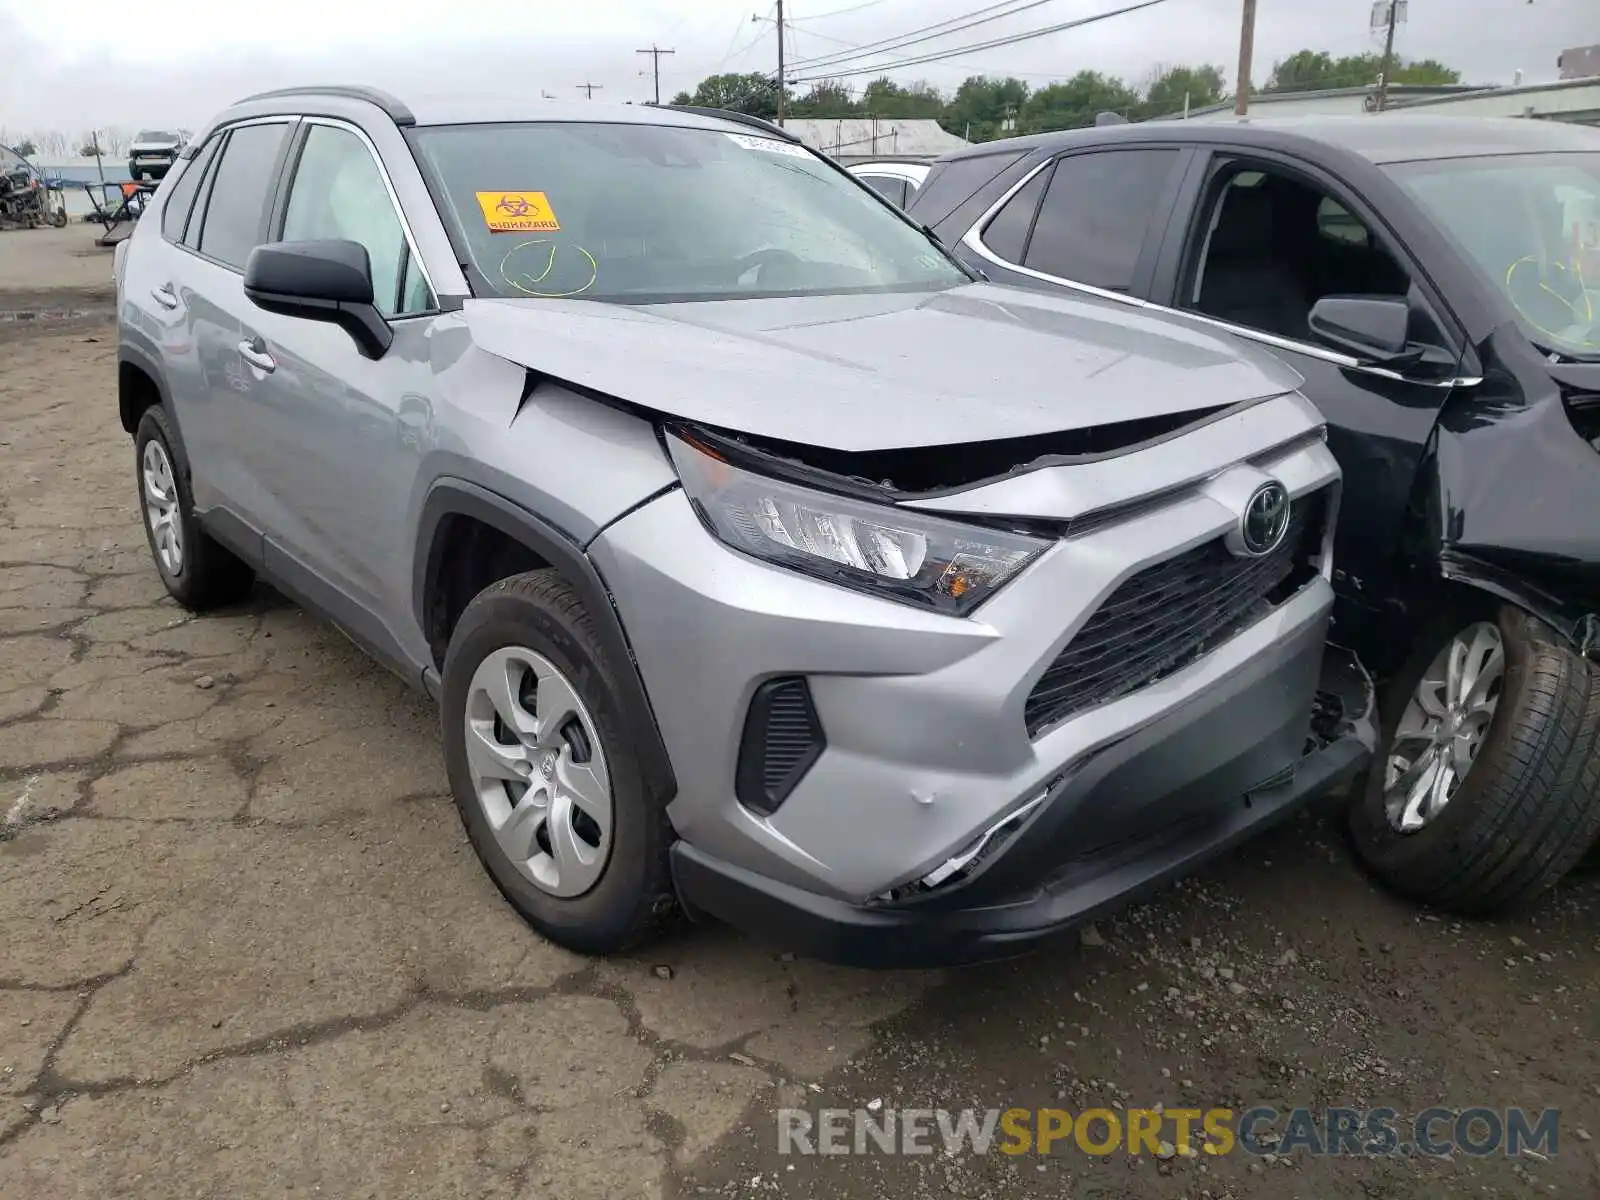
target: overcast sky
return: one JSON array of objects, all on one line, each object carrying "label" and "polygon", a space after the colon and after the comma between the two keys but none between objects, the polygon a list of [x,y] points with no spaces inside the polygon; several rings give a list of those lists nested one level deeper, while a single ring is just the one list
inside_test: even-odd
[{"label": "overcast sky", "polygon": [[[433,0],[153,0],[108,5],[59,0],[0,0],[0,127],[13,135],[49,127],[78,132],[98,125],[198,127],[219,107],[249,91],[304,82],[366,82],[398,92],[516,90],[530,97],[582,98],[579,83],[599,83],[595,102],[650,99],[649,57],[634,52],[654,42],[677,52],[661,59],[663,99],[716,71],[773,70],[777,48],[772,24],[750,19],[768,0],[583,0],[577,3],[455,4]],[[949,89],[970,73],[1017,74],[1037,86],[1088,67],[1142,80],[1157,63],[1210,62],[1236,73],[1240,0],[1166,0],[1152,9],[1032,41],[891,72],[905,83],[920,78]],[[1396,47],[1408,57],[1435,57],[1461,70],[1470,82],[1508,82],[1519,67],[1528,83],[1555,78],[1559,50],[1600,40],[1600,0],[1410,0],[1410,22],[1400,29]],[[993,0],[789,0],[791,60],[802,60],[887,38],[992,5]],[[1378,48],[1367,28],[1372,0],[1259,0],[1254,75],[1263,82],[1275,59],[1305,46],[1343,55]],[[884,62],[1047,26],[1120,6],[1129,0],[1048,0],[1029,11],[884,56]]]}]

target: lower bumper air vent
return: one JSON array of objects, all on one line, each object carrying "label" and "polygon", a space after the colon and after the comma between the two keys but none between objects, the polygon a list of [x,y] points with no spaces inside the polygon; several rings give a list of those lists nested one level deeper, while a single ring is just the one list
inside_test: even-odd
[{"label": "lower bumper air vent", "polygon": [[827,744],[804,677],[786,677],[766,681],[757,688],[751,701],[743,731],[735,783],[737,797],[745,807],[763,816],[774,813],[824,751]]}]

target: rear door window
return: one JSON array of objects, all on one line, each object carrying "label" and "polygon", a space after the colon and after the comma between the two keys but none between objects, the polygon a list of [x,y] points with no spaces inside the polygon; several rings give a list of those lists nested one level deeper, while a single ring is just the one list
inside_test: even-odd
[{"label": "rear door window", "polygon": [[1181,153],[1176,149],[1158,148],[1090,152],[1067,156],[1058,161],[1027,244],[1023,265],[1043,273],[1113,291],[1130,292],[1146,239]]},{"label": "rear door window", "polygon": [[286,122],[243,126],[233,130],[222,151],[205,209],[204,222],[199,235],[198,248],[202,254],[241,271],[251,251],[261,242],[270,192],[286,130]]},{"label": "rear door window", "polygon": [[982,241],[992,252],[1006,262],[1017,264],[1023,263],[1028,241],[1044,191],[1052,171],[1047,167],[1035,174],[1002,208],[982,232]]}]

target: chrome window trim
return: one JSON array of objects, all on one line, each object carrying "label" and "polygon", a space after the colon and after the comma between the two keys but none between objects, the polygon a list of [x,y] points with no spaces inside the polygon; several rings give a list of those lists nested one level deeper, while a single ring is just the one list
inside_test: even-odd
[{"label": "chrome window trim", "polygon": [[1214,318],[1191,310],[1177,309],[1132,296],[1042,272],[1004,259],[982,241],[982,232],[1004,206],[1038,174],[1054,165],[1060,155],[1053,155],[1046,158],[1007,189],[971,226],[958,243],[993,265],[1023,276],[1143,310],[1176,315],[1220,329],[1242,338],[1278,349],[1296,352],[1344,368],[1392,381],[1443,389],[1477,386],[1483,382],[1482,377],[1459,377],[1438,381],[1416,380],[1386,368],[1361,364],[1359,360],[1315,344],[1282,337]]},{"label": "chrome window trim", "polygon": [[[437,314],[440,310],[439,293],[427,264],[420,252],[411,226],[380,153],[369,135],[358,125],[340,118],[307,115],[299,118],[305,124],[326,126],[345,130],[354,134],[366,148],[375,165],[399,222],[412,260],[421,271],[433,303],[431,308],[414,313],[396,314],[386,319],[390,322]],[[294,171],[287,180],[289,190],[285,205],[292,196],[299,165],[297,159]]]},{"label": "chrome window trim", "polygon": [[845,169],[850,173],[858,176],[873,175],[903,180],[918,189],[926,180],[930,168],[924,167],[918,170],[915,164],[877,163],[853,164]]}]

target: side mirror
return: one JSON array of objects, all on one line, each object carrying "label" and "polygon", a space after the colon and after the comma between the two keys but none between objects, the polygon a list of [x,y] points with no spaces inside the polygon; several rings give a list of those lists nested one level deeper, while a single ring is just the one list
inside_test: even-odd
[{"label": "side mirror", "polygon": [[244,292],[251,301],[264,310],[289,316],[334,323],[347,330],[367,358],[381,358],[393,341],[393,332],[374,305],[374,291],[368,252],[358,243],[344,239],[272,243],[256,247],[247,260],[244,275]]},{"label": "side mirror", "polygon": [[1379,365],[1398,365],[1421,360],[1422,351],[1409,345],[1410,306],[1403,298],[1379,296],[1327,296],[1316,302],[1308,317],[1309,329],[1317,338],[1334,348],[1352,354],[1364,363]]}]

